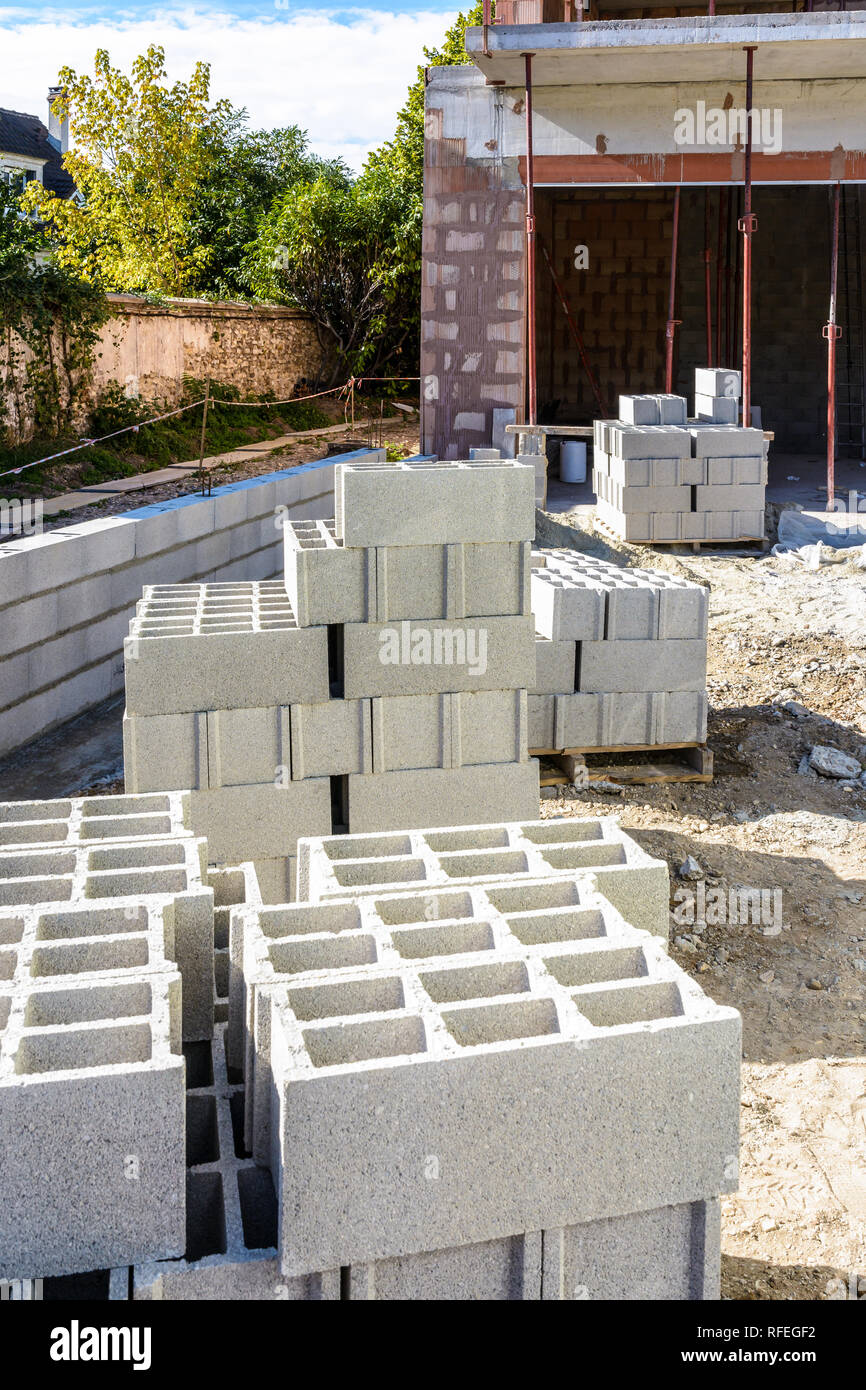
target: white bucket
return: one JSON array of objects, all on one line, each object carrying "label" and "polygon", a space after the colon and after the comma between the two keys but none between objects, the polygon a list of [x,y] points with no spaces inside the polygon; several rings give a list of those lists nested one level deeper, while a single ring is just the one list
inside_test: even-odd
[{"label": "white bucket", "polygon": [[572,440],[562,442],[560,454],[560,475],[561,481],[574,484],[586,482],[587,472],[587,447],[585,442]]}]

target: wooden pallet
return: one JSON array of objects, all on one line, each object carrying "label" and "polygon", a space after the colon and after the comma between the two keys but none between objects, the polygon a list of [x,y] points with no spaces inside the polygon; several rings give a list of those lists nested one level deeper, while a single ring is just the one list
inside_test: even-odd
[{"label": "wooden pallet", "polygon": [[594,516],[593,525],[606,539],[620,544],[650,548],[657,547],[668,547],[677,545],[690,547],[693,553],[700,553],[702,547],[709,548],[721,546],[736,546],[757,545],[762,547],[766,546],[766,537],[742,537],[734,539],[704,540],[627,540],[598,518]]},{"label": "wooden pallet", "polygon": [[[604,781],[625,786],[650,785],[660,783],[711,783],[713,779],[713,753],[705,744],[672,744],[663,746],[645,745],[599,749],[531,750],[530,755],[540,758],[540,783],[541,787],[587,784]],[[678,761],[650,761],[631,763],[603,761],[606,755],[626,756],[632,753],[679,754]]]}]

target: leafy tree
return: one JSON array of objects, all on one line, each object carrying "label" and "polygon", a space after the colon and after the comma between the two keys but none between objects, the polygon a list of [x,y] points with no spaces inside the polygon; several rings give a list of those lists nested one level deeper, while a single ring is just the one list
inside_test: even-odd
[{"label": "leafy tree", "polygon": [[106,49],[96,51],[94,78],[63,67],[59,75],[62,93],[53,104],[57,116],[69,115],[73,146],[63,161],[84,200],[84,205],[51,194],[34,181],[25,195],[26,205],[35,209],[57,241],[59,262],[111,290],[137,290],[180,295],[195,289],[211,253],[194,235],[196,206],[218,167],[220,150],[236,127],[237,115],[226,100],[209,106],[210,66],[198,62],[188,83],[167,84],[163,48],[153,45],[133,62],[131,79],[112,66]]},{"label": "leafy tree", "polygon": [[308,134],[295,125],[272,131],[246,131],[246,112],[235,111],[229,130],[220,133],[214,142],[213,173],[200,193],[191,220],[191,233],[198,245],[209,248],[209,256],[197,289],[201,292],[223,298],[248,298],[251,287],[244,269],[247,246],[255,240],[259,222],[290,187],[311,185],[319,177],[343,189],[351,184],[352,174],[341,160],[325,161],[309,151]]},{"label": "leafy tree", "polygon": [[[331,380],[347,369],[364,375],[417,373],[419,332],[424,140],[424,66],[420,68],[398,117],[395,137],[370,154],[358,178],[352,185],[321,177],[309,185],[290,188],[261,221],[258,236],[245,262],[248,281],[260,297],[297,304],[309,312],[318,325],[323,350],[333,361]],[[464,36],[467,25],[482,23],[482,6],[479,2],[448,29],[441,49],[424,49],[428,65],[467,64]]]}]

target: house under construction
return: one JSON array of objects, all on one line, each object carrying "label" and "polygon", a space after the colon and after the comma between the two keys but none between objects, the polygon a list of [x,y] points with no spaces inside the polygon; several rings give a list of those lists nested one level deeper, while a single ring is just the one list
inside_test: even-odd
[{"label": "house under construction", "polygon": [[696,366],[721,365],[743,369],[744,414],[754,405],[780,451],[864,457],[863,224],[861,189],[866,170],[866,13],[824,10],[736,12],[698,13],[649,4],[636,11],[607,3],[584,13],[563,0],[500,0],[495,20],[465,32],[472,66],[430,68],[427,85],[422,323],[423,450],[445,457],[466,457],[470,447],[490,443],[494,408],[512,408],[518,421],[582,424],[615,410],[619,392],[688,391]]}]

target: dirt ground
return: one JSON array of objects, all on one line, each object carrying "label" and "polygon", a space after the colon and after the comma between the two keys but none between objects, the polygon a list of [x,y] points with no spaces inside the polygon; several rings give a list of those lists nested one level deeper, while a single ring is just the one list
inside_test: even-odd
[{"label": "dirt ground", "polygon": [[674,890],[698,885],[677,877],[687,855],[697,860],[706,888],[781,890],[781,913],[765,912],[765,922],[691,926],[671,917],[672,954],[717,1002],[738,1008],[743,1018],[742,1150],[740,1191],[723,1199],[723,1294],[734,1299],[818,1299],[866,1296],[866,790],[797,769],[814,744],[827,744],[866,760],[866,572],[848,563],[812,571],[774,556],[688,555],[623,546],[619,559],[673,571],[710,587],[709,742],[716,758],[713,784],[671,784],[606,791],[572,789],[542,802],[542,815],[613,813],[648,851],[668,861]]}]

